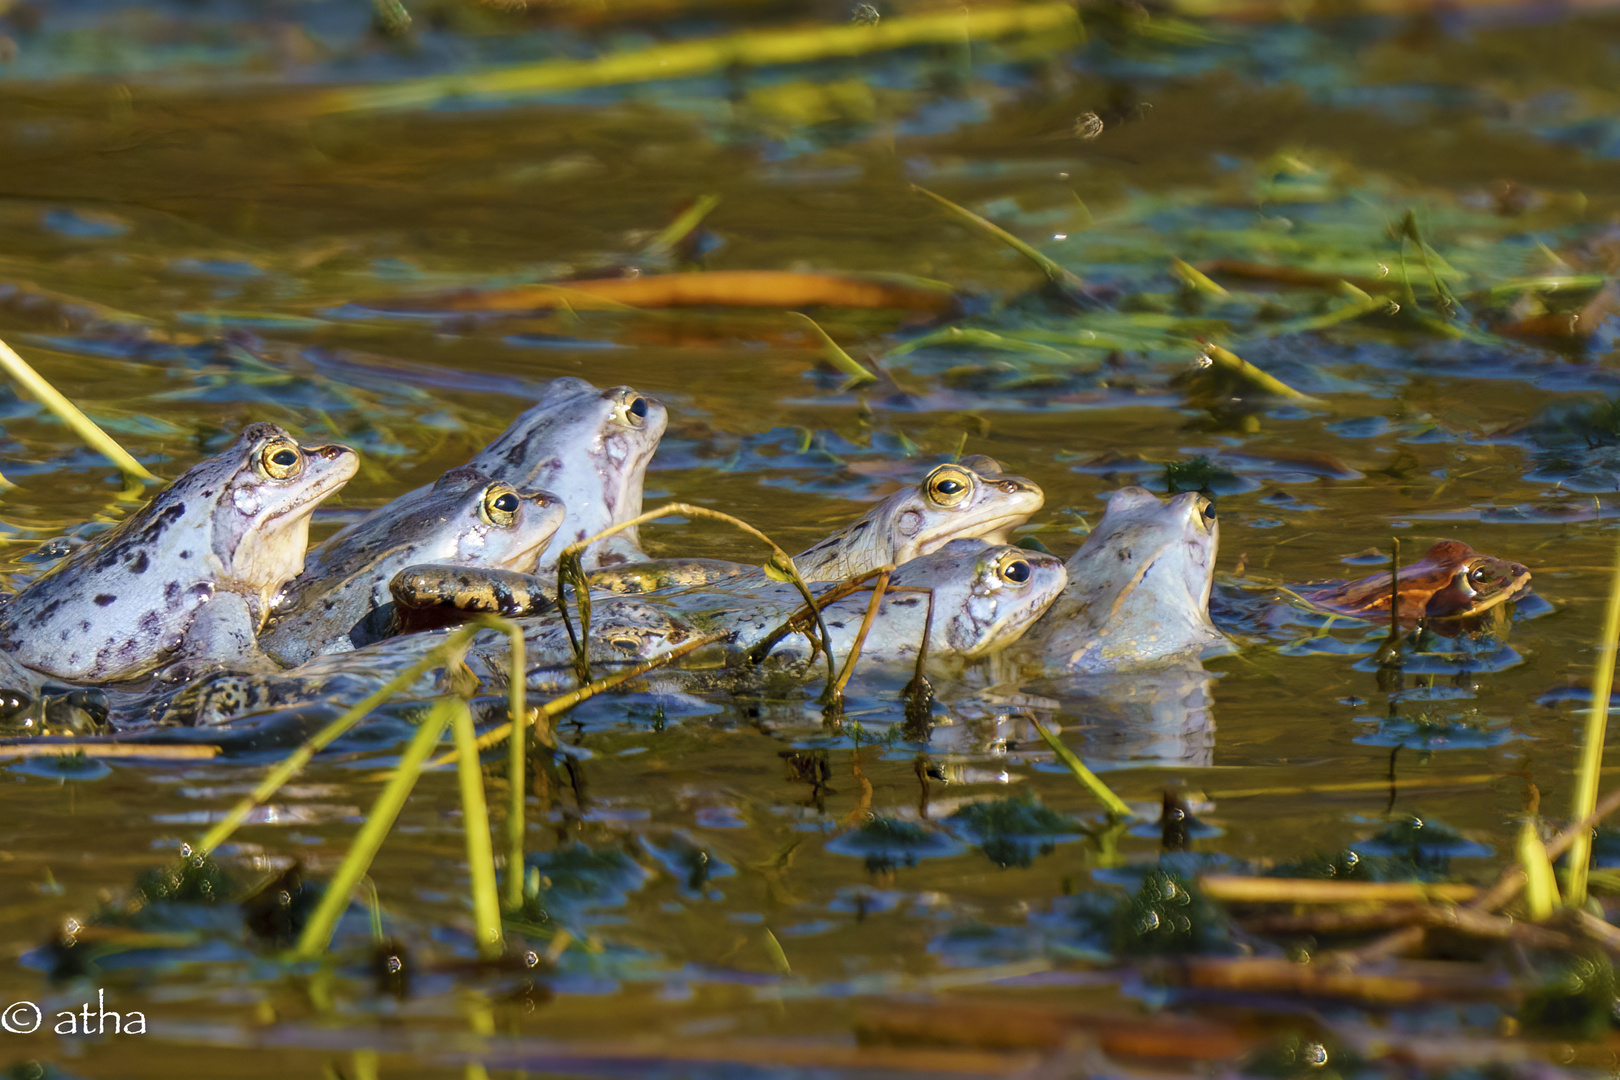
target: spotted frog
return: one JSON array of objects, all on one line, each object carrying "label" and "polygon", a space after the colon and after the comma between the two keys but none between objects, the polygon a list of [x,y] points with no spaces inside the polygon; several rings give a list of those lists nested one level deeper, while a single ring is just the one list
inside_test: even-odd
[{"label": "spotted frog", "polygon": [[1104,515],[1080,549],[1067,562],[1069,584],[1020,647],[1021,655],[1051,672],[1102,673],[1157,665],[1231,650],[1230,642],[1212,625],[1208,608],[1218,543],[1218,527],[1209,499],[1190,492],[1163,501],[1142,487],[1128,487],[1111,494]]},{"label": "spotted frog", "polygon": [[137,679],[172,661],[204,663],[255,654],[254,637],[266,621],[274,595],[304,567],[310,517],[316,504],[353,476],[359,462],[353,449],[339,445],[304,447],[276,424],[250,424],[227,452],[198,464],[114,529],[73,554],[21,591],[0,613],[0,649],[25,666],[60,679],[97,683]]},{"label": "spotted frog", "polygon": [[[930,471],[919,484],[895,493],[854,522],[793,557],[796,568],[807,582],[844,580],[889,565],[899,565],[935,551],[955,538],[979,538],[1005,544],[1008,532],[1038,511],[1044,503],[1043,491],[1030,479],[1004,474],[999,463],[985,455],[972,455],[959,463],[943,464]],[[665,559],[616,567],[592,575],[592,586],[615,592],[638,592],[667,587],[695,585],[756,571],[756,566],[712,560]]]},{"label": "spotted frog", "polygon": [[[1528,585],[1532,573],[1523,565],[1476,552],[1469,545],[1452,539],[1435,543],[1423,559],[1399,569],[1396,618],[1402,627],[1411,628],[1422,622],[1464,619],[1482,614],[1515,596]],[[1383,571],[1346,584],[1299,588],[1298,595],[1314,608],[1336,616],[1381,623],[1389,622],[1392,597],[1390,573]]]},{"label": "spotted frog", "polygon": [[388,586],[395,574],[410,564],[422,562],[501,569],[530,567],[562,523],[565,511],[558,500],[547,492],[522,492],[469,466],[448,471],[436,484],[393,501],[311,552],[302,574],[288,585],[278,600],[272,622],[259,640],[264,651],[283,664],[296,665],[320,655],[362,647],[391,633],[392,607]]}]

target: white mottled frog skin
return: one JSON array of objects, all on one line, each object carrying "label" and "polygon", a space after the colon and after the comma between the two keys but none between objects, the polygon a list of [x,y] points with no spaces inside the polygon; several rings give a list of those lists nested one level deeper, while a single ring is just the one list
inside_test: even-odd
[{"label": "white mottled frog skin", "polygon": [[1068,560],[1069,584],[1018,650],[1051,672],[1101,673],[1147,667],[1230,651],[1231,643],[1211,624],[1208,608],[1218,543],[1218,526],[1208,499],[1188,492],[1163,501],[1141,487],[1126,487],[1110,496],[1105,514],[1079,550]]},{"label": "white mottled frog skin", "polygon": [[172,661],[225,661],[254,653],[254,636],[263,627],[276,593],[303,569],[310,517],[317,503],[354,476],[359,461],[353,449],[339,445],[303,447],[276,424],[250,424],[227,452],[199,463],[109,533],[75,553],[24,589],[0,613],[0,649],[27,667],[63,680],[109,682],[137,679]]},{"label": "white mottled frog skin", "polygon": [[[580,378],[562,377],[549,382],[538,403],[519,416],[507,430],[474,458],[470,466],[523,491],[544,490],[559,498],[565,507],[565,520],[537,561],[540,568],[555,566],[563,547],[641,514],[646,469],[667,426],[668,412],[660,401],[624,386],[602,390]],[[636,529],[629,529],[587,549],[582,563],[586,570],[644,558]]]},{"label": "white mottled frog skin", "polygon": [[[1015,641],[1061,592],[1066,578],[1062,563],[1054,557],[972,538],[951,542],[896,569],[863,648],[862,658],[876,662],[914,658],[922,641],[928,607],[927,589],[934,594],[934,615],[929,637],[930,655],[953,655],[971,659],[994,653]],[[722,582],[709,587],[650,595],[642,599],[679,610],[703,631],[726,630],[735,635],[729,647],[736,654],[747,652],[781,626],[803,603],[797,591],[790,584]],[[870,600],[870,591],[861,591],[827,605],[823,613],[835,655],[842,658],[852,646]],[[809,653],[809,639],[800,633],[787,634],[772,650],[773,654]],[[602,600],[595,607],[611,611],[614,600]]]},{"label": "white mottled frog skin", "polygon": [[302,572],[279,597],[272,622],[259,641],[264,651],[282,664],[297,665],[321,655],[358,648],[388,635],[391,616],[390,579],[408,565],[419,563],[500,569],[530,568],[562,523],[563,505],[548,492],[522,492],[469,466],[448,471],[437,483],[389,503],[312,551]]},{"label": "white mottled frog skin", "polygon": [[[1008,531],[1026,521],[1043,506],[1044,496],[1039,486],[1026,478],[1004,474],[995,459],[975,454],[958,463],[939,465],[915,486],[893,494],[850,525],[834,533],[792,558],[806,582],[840,581],[890,565],[899,566],[961,538],[978,538],[1005,544]],[[757,570],[750,565],[707,560],[667,559],[612,568],[593,576],[592,585],[616,592],[641,592],[663,587],[701,584]]]}]

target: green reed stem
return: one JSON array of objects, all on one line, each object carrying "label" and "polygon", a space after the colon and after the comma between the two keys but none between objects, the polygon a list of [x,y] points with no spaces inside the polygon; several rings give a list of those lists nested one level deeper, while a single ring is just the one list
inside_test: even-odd
[{"label": "green reed stem", "polygon": [[508,769],[509,799],[506,825],[508,846],[506,888],[507,909],[514,910],[522,907],[524,854],[526,827],[526,765],[529,746],[527,730],[526,681],[527,673],[525,643],[522,628],[514,624],[508,632],[511,655],[509,697],[509,718],[515,734],[509,741]]},{"label": "green reed stem", "polygon": [[[1602,634],[1597,645],[1592,682],[1592,697],[1585,730],[1571,819],[1578,822],[1590,817],[1596,807],[1599,780],[1614,673],[1617,640],[1620,636],[1620,545],[1616,545],[1616,563],[1604,616]],[[1586,902],[1592,831],[1584,829],[1569,849],[1569,871],[1566,887],[1566,902],[1577,908]]]},{"label": "green reed stem", "polygon": [[1031,715],[1030,720],[1041,737],[1077,779],[1093,793],[1108,809],[1111,815],[1123,818],[1133,817],[1131,809],[1093,773],[1085,766],[1081,759]]},{"label": "green reed stem", "polygon": [[500,958],[505,948],[501,920],[489,820],[473,719],[465,701],[459,699],[450,703],[450,719],[455,746],[459,754],[457,770],[471,884],[476,940],[480,956],[486,960]]},{"label": "green reed stem", "polygon": [[408,745],[399,765],[378,797],[343,861],[329,883],[316,908],[306,924],[293,951],[294,960],[315,960],[328,948],[338,920],[349,904],[355,888],[368,871],[378,849],[393,825],[422,770],[422,766],[441,736],[457,705],[465,712],[465,703],[454,700],[442,700],[431,708]]},{"label": "green reed stem", "polygon": [[209,854],[234,833],[253,810],[273,796],[284,784],[304,768],[313,756],[347,731],[396,692],[414,682],[434,666],[449,663],[452,657],[459,656],[479,627],[469,626],[454,631],[429,653],[312,736],[284,760],[273,767],[261,783],[204,836],[193,849],[196,854]]},{"label": "green reed stem", "polygon": [[0,340],[0,368],[63,422],[87,445],[110,459],[126,476],[145,482],[159,482],[157,477],[152,474],[49,383],[4,342]]}]

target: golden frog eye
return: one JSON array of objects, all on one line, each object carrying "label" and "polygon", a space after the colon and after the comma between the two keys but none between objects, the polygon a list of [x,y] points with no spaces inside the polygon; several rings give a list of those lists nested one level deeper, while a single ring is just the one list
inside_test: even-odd
[{"label": "golden frog eye", "polygon": [[615,411],[616,417],[620,423],[633,428],[640,428],[644,423],[651,407],[647,399],[639,394],[630,393],[622,397]]},{"label": "golden frog eye", "polygon": [[965,500],[972,490],[972,476],[964,470],[954,465],[942,465],[929,474],[924,483],[924,490],[930,502],[939,507],[953,507]]},{"label": "golden frog eye", "polygon": [[481,507],[483,515],[490,524],[503,528],[511,527],[515,522],[521,499],[513,489],[504,485],[492,485],[486,489]]},{"label": "golden frog eye", "polygon": [[284,440],[277,440],[269,443],[260,452],[259,467],[263,474],[274,480],[287,480],[297,476],[302,471],[304,456],[297,444]]},{"label": "golden frog eye", "polygon": [[1217,517],[1214,503],[1207,497],[1199,496],[1196,503],[1196,507],[1198,515],[1198,523],[1207,531],[1212,527]]},{"label": "golden frog eye", "polygon": [[1026,584],[1032,578],[1033,570],[1028,558],[1017,551],[1010,551],[1005,553],[997,560],[996,573],[1002,580],[1018,586]]}]

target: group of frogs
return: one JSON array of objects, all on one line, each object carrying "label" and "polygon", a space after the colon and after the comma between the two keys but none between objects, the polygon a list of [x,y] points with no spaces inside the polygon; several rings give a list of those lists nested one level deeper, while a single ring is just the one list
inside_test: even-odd
[{"label": "group of frogs", "polygon": [[[309,549],[311,513],[357,472],[358,456],[345,445],[304,446],[276,424],[252,423],[225,452],[199,463],[122,523],[80,546],[0,606],[0,682],[20,701],[97,687],[135,719],[216,725],[293,700],[358,693],[427,653],[450,624],[487,612],[521,624],[530,685],[553,686],[574,657],[573,632],[557,609],[559,560],[565,550],[641,514],[644,476],[669,419],[660,401],[625,386],[602,390],[579,378],[559,378],[487,448],[431,485],[403,494]],[[1008,534],[1042,508],[1043,491],[986,456],[944,464],[792,559],[796,572],[818,592],[892,567],[886,591],[873,608],[869,589],[832,599],[820,613],[830,652],[846,655],[872,608],[861,657],[873,662],[1003,654],[1030,671],[1097,674],[1208,656],[1232,647],[1208,614],[1219,532],[1210,500],[1192,492],[1161,499],[1139,486],[1114,492],[1100,521],[1068,561],[1008,543]],[[632,525],[578,550],[592,593],[589,643],[597,661],[649,660],[702,636],[716,636],[720,665],[800,662],[818,649],[798,587],[751,565],[709,560],[648,558]],[[1530,579],[1526,569],[1447,540],[1392,582],[1388,574],[1299,594],[1318,609],[1353,619],[1417,621],[1481,612],[1514,594]],[[477,636],[467,664],[498,685],[510,659],[506,635],[490,631]]]}]

